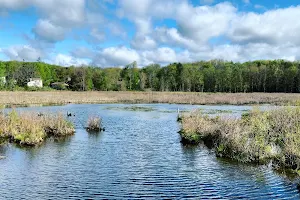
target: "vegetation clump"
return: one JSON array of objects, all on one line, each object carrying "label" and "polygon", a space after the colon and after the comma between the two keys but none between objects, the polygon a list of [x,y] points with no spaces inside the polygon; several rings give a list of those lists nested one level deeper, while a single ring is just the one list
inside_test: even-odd
[{"label": "vegetation clump", "polygon": [[100,117],[90,117],[88,120],[87,125],[88,123],[87,128],[86,126],[87,131],[92,132],[98,132],[104,130],[104,128],[102,126],[102,121]]},{"label": "vegetation clump", "polygon": [[257,109],[255,109],[244,115],[239,119],[225,118],[218,117],[212,118],[198,112],[182,117],[182,129],[180,132],[183,143],[191,143],[196,144],[202,141],[206,144],[214,148],[217,156],[229,158],[242,162],[248,162],[263,163],[271,161],[275,167],[281,167],[294,170],[298,172],[300,169],[300,107],[286,107],[262,112]]},{"label": "vegetation clump", "polygon": [[15,110],[6,115],[1,113],[0,118],[0,138],[4,138],[8,139],[13,142],[23,145],[27,145],[32,146],[42,143],[47,137],[53,136],[58,137],[63,136],[70,135],[74,134],[75,130],[72,124],[64,119],[61,115],[46,115],[40,116],[35,113],[26,113],[18,114]]}]

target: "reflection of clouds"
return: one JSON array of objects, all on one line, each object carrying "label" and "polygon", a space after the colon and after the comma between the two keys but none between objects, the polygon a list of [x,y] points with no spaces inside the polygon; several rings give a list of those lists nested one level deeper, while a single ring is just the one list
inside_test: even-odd
[{"label": "reflection of clouds", "polygon": [[[41,199],[54,197],[63,199],[73,197],[80,198],[94,198],[97,193],[101,199],[114,198],[148,197],[160,199],[163,193],[166,197],[182,198],[186,196],[208,198],[219,198],[223,197],[232,198],[266,198],[273,199],[279,196],[290,197],[299,197],[296,187],[285,180],[267,167],[260,167],[253,165],[236,163],[225,159],[216,158],[214,152],[208,149],[204,145],[196,146],[182,146],[178,132],[180,126],[176,121],[177,109],[184,110],[202,109],[208,112],[219,110],[232,110],[234,114],[253,108],[249,106],[223,106],[160,104],[144,104],[136,105],[114,104],[92,105],[84,104],[80,105],[69,105],[54,107],[22,108],[16,108],[25,111],[58,112],[67,113],[67,111],[77,115],[71,118],[78,126],[75,135],[63,141],[48,141],[43,145],[35,149],[20,149],[12,147],[3,150],[8,158],[0,162],[0,189],[1,197],[6,198],[12,197],[16,198]],[[87,133],[79,124],[84,124],[90,115],[99,115],[103,120],[106,131],[95,135]],[[151,112],[113,110],[105,109],[112,106],[119,107],[137,106],[154,108]]]}]

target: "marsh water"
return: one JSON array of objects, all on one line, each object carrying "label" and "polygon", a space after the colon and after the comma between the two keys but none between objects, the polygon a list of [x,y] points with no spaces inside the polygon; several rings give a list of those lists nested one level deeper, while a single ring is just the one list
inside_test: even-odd
[{"label": "marsh water", "polygon": [[[7,157],[0,160],[0,199],[136,199],[140,198],[159,199],[233,199],[237,198],[254,199],[298,199],[297,182],[275,172],[269,166],[258,166],[241,164],[216,158],[214,152],[202,145],[196,146],[183,146],[180,142],[180,137],[178,133],[180,126],[177,122],[177,110],[184,111],[200,108],[210,114],[229,114],[238,116],[245,111],[252,108],[248,106],[203,106],[159,104],[147,105],[129,105],[107,104],[95,105],[72,105],[45,107],[18,108],[19,111],[52,112],[71,112],[74,116],[69,118],[76,126],[76,132],[74,136],[58,140],[50,139],[40,146],[33,148],[21,148],[10,144],[0,145],[0,155]],[[87,133],[84,128],[89,116],[101,116],[106,131],[101,133]]]}]

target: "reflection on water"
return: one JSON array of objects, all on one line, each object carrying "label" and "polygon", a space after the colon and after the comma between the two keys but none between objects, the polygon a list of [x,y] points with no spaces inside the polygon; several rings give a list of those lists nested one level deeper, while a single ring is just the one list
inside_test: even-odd
[{"label": "reflection on water", "polygon": [[[50,139],[41,146],[34,148],[22,148],[12,145],[5,145],[0,147],[0,155],[5,155],[6,159],[0,160],[0,199],[86,199],[90,198],[109,199],[126,199],[145,198],[160,199],[164,198],[181,199],[209,198],[222,199],[242,198],[247,199],[295,199],[299,198],[296,184],[279,175],[266,166],[247,165],[216,158],[214,153],[203,145],[196,146],[185,146],[181,145],[178,132],[179,126],[176,121],[177,109],[188,110],[199,108],[206,110],[231,110],[234,115],[239,115],[244,111],[252,108],[247,106],[199,106],[159,104],[151,105],[139,105],[139,107],[146,107],[150,109],[128,109],[129,105],[69,105],[58,107],[19,108],[18,110],[33,110],[39,112],[61,112],[65,114],[69,112],[74,113],[76,117],[69,117],[76,124],[76,134],[71,137],[56,140]],[[84,129],[88,117],[98,115],[103,118],[103,123],[106,128],[106,132],[88,134]],[[118,109],[113,109],[109,107],[117,107]]]}]

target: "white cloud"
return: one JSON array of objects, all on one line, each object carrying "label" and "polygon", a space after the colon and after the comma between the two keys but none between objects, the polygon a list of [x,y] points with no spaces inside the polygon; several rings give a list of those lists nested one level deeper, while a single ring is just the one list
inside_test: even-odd
[{"label": "white cloud", "polygon": [[140,61],[140,57],[138,53],[134,50],[123,46],[121,47],[111,47],[100,50],[95,57],[93,61],[94,64],[105,67],[110,66],[123,66],[132,62],[135,61],[139,62]]},{"label": "white cloud", "polygon": [[48,20],[47,20],[42,19],[38,21],[36,26],[33,30],[33,31],[36,35],[38,37],[47,41],[54,42],[63,40],[65,36],[65,29],[59,26],[53,24]]},{"label": "white cloud", "polygon": [[173,49],[165,47],[152,51],[146,51],[142,53],[143,58],[148,61],[151,62],[160,63],[164,63],[177,62],[177,58],[176,53]]},{"label": "white cloud", "polygon": [[15,9],[13,10],[21,9],[30,5],[31,1],[32,0],[0,0],[0,8],[5,9]]},{"label": "white cloud", "polygon": [[131,46],[135,49],[143,50],[147,50],[156,48],[157,44],[156,45],[156,41],[155,41],[151,38],[152,37],[139,35],[135,37],[131,43]]},{"label": "white cloud", "polygon": [[62,66],[67,66],[65,67],[72,66],[76,66],[87,65],[89,64],[89,60],[85,59],[82,59],[76,58],[72,56],[63,54],[59,54],[57,55],[52,59],[51,63]]},{"label": "white cloud", "polygon": [[228,28],[229,23],[231,19],[235,16],[236,12],[236,8],[232,4],[228,3],[221,3],[214,6],[206,6],[194,7],[189,4],[183,4],[178,7],[177,16],[178,29],[181,34],[185,37],[189,38],[199,43],[205,43],[210,38],[219,36],[225,33]]},{"label": "white cloud", "polygon": [[220,45],[209,48],[204,51],[200,51],[195,53],[191,53],[190,56],[193,61],[204,60],[221,59],[238,62],[243,62],[256,60],[273,59],[284,59],[293,61],[299,59],[300,59],[300,47],[292,47],[287,45],[277,46],[275,47],[272,45],[261,43],[256,44],[248,44],[242,45],[238,44],[232,45]]},{"label": "white cloud", "polygon": [[263,43],[277,45],[285,44],[296,45],[300,45],[300,39],[297,33],[300,33],[300,23],[295,23],[295,19],[300,18],[300,6],[283,9],[280,9],[268,11],[261,14],[255,13],[243,13],[238,15],[232,20],[231,25],[229,29],[227,34],[230,40],[236,43]]},{"label": "white cloud", "polygon": [[[118,2],[111,0],[99,1],[93,0],[0,0],[0,12],[6,12],[11,9],[16,10],[28,7],[35,7],[39,15],[36,25],[32,30],[36,40],[28,39],[29,45],[20,45],[2,49],[2,53],[11,59],[35,60],[39,57],[47,58],[53,63],[65,65],[77,65],[86,64],[90,61],[100,66],[123,66],[136,60],[141,66],[155,62],[162,64],[173,62],[188,62],[201,60],[218,59],[241,61],[260,59],[277,59],[282,58],[291,60],[300,59],[300,38],[297,34],[300,30],[300,23],[296,21],[300,16],[300,6],[279,9],[279,7],[259,14],[257,10],[250,12],[240,12],[233,4],[226,2],[210,5],[216,1],[210,0],[199,0],[203,5],[194,6],[189,0],[139,0],[119,0]],[[64,41],[71,31],[79,35],[78,40],[84,39],[94,46],[106,41],[114,43],[118,43],[127,46],[111,46],[96,51],[86,47],[82,47],[71,51],[70,55],[60,54],[49,59],[50,54],[55,48],[55,42]],[[127,20],[134,24],[135,30],[132,34],[126,22],[124,29],[120,24]],[[108,3],[117,7],[116,13],[109,9]],[[110,18],[116,14],[120,17],[120,22]],[[173,25],[163,23],[165,19],[174,21]],[[265,9],[258,4],[251,8]],[[241,0],[245,4],[251,4],[250,0]],[[114,41],[108,41],[116,36],[118,40]]]},{"label": "white cloud", "polygon": [[92,26],[92,36],[99,39],[99,33],[95,33],[95,27],[106,22],[106,20],[101,13],[97,11],[93,11],[88,10],[86,6],[87,0],[0,0],[0,8],[1,12],[11,9],[15,10],[22,9],[30,7],[35,7],[40,18],[37,23],[33,30],[36,37],[51,42],[55,42],[63,40],[65,35],[72,29],[87,26]]},{"label": "white cloud", "polygon": [[[119,4],[120,7],[118,11],[121,17],[125,17],[133,21],[137,30],[133,39],[135,44],[140,43],[142,37],[146,36],[149,38],[154,32],[152,26],[153,20],[166,18],[175,20],[178,27],[176,31],[175,28],[167,30],[161,27],[156,27],[155,37],[159,39],[165,38],[168,34],[171,38],[167,40],[173,45],[176,44],[191,48],[196,48],[197,45],[207,43],[210,38],[219,36],[225,33],[228,28],[230,20],[236,15],[237,9],[230,3],[222,3],[212,6],[194,6],[187,1],[169,0],[162,1],[154,0],[143,0],[138,4],[133,0],[121,0]],[[159,36],[159,32],[164,35]],[[166,38],[164,42],[167,42]],[[136,45],[132,47],[138,47]]]},{"label": "white cloud", "polygon": [[38,49],[33,48],[32,46],[26,45],[18,45],[16,46],[12,46],[8,48],[3,48],[2,51],[9,59],[14,60],[22,60],[24,59],[26,61],[36,61],[39,57],[43,57],[44,55],[44,53]]},{"label": "white cloud", "polygon": [[190,50],[196,51],[199,50],[200,47],[196,44],[196,42],[190,39],[184,37],[180,34],[176,28],[171,28],[161,27],[155,29],[155,33],[154,34],[157,41],[164,44],[168,44],[172,46],[177,46],[189,49]]},{"label": "white cloud", "polygon": [[97,29],[96,28],[92,28],[92,30],[90,32],[90,36],[92,37],[92,41],[90,42],[99,42],[104,40],[105,38],[105,34]]},{"label": "white cloud", "polygon": [[44,1],[38,0],[32,0],[34,5],[36,5],[39,9],[41,15],[48,19],[53,23],[63,26],[69,26],[80,25],[84,23],[85,17],[85,0],[42,0]]}]

